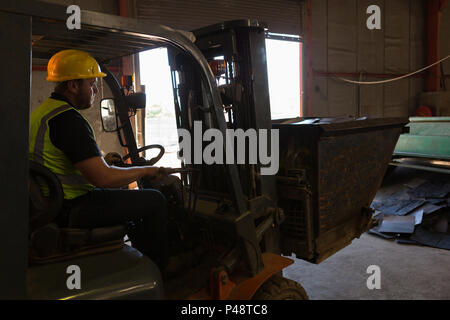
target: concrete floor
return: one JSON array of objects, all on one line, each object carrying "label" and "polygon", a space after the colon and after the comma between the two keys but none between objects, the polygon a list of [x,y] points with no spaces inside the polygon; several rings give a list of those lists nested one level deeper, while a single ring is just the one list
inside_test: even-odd
[{"label": "concrete floor", "polygon": [[[295,263],[284,270],[283,275],[302,284],[311,300],[319,299],[324,300],[377,300],[384,299],[388,300],[407,299],[450,299],[450,251],[423,246],[399,244],[391,240],[386,240],[365,232],[360,239],[356,239],[348,246],[318,265],[294,258]],[[380,267],[381,275],[381,289],[368,290],[366,283],[371,274],[367,273],[367,268],[371,265],[376,265]]]}]

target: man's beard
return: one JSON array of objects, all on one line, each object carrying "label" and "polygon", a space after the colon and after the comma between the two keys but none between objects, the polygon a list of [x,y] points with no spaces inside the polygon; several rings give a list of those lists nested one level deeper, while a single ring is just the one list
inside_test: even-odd
[{"label": "man's beard", "polygon": [[83,110],[91,108],[93,105],[93,99],[89,99],[89,101],[79,101],[79,103],[77,103],[77,109],[79,110]]},{"label": "man's beard", "polygon": [[78,105],[77,108],[79,110],[84,110],[88,109],[92,107],[92,104],[87,105],[85,104],[81,105]]}]

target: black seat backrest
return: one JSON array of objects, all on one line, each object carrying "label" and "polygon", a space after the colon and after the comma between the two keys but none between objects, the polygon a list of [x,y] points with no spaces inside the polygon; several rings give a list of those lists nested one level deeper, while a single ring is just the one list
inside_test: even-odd
[{"label": "black seat backrest", "polygon": [[63,189],[59,180],[55,174],[45,166],[30,160],[29,163],[30,170],[29,177],[29,191],[30,213],[29,217],[30,221],[30,234],[37,229],[42,227],[54,221],[62,208],[64,197]]},{"label": "black seat backrest", "polygon": [[123,244],[123,238],[126,232],[126,225],[120,225],[101,228],[84,229],[61,228],[54,222],[62,210],[64,198],[63,188],[57,176],[50,170],[44,166],[34,161],[29,160],[29,165],[29,233],[30,263],[36,264],[70,258],[71,254],[75,254],[79,255],[93,253],[89,251],[94,246],[105,246],[105,249],[96,249],[95,252],[111,250],[110,242],[122,242],[118,245],[112,245],[113,249],[120,248]]}]

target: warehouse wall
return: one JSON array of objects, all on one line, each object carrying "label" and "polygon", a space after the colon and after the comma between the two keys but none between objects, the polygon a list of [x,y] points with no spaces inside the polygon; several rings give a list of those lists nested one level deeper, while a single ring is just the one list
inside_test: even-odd
[{"label": "warehouse wall", "polygon": [[[407,116],[413,113],[418,101],[418,96],[423,87],[423,78],[414,78],[383,85],[367,86],[357,86],[339,81],[326,73],[343,73],[404,74],[422,68],[425,62],[424,30],[425,26],[424,0],[312,0],[312,51],[313,85],[313,105],[312,116],[327,116],[358,115],[358,102],[360,106],[360,115],[385,117],[396,116]],[[378,5],[381,9],[381,30],[369,30],[366,26],[367,15],[366,10],[369,5]],[[383,80],[379,78],[363,77],[363,81]],[[355,80],[360,79],[347,75],[341,76]]]}]

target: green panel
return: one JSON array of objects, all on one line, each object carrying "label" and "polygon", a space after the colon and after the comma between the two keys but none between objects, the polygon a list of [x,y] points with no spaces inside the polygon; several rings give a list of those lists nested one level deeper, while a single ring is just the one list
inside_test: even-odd
[{"label": "green panel", "polygon": [[418,122],[450,122],[450,117],[410,117],[409,119],[411,123]]},{"label": "green panel", "polygon": [[410,134],[414,135],[429,136],[450,136],[450,117],[411,117],[409,126],[410,128]]},{"label": "green panel", "polygon": [[414,135],[427,136],[450,136],[450,122],[437,122],[435,123],[410,123],[409,128],[410,126],[410,134]]},{"label": "green panel", "polygon": [[410,133],[401,135],[394,151],[394,155],[400,156],[421,157],[441,159],[450,159],[450,117],[410,117],[410,123],[407,125],[410,129]]},{"label": "green panel", "polygon": [[420,157],[424,157],[442,159],[450,159],[450,136],[425,136],[408,134],[404,134],[400,136],[393,155],[411,156]]}]

